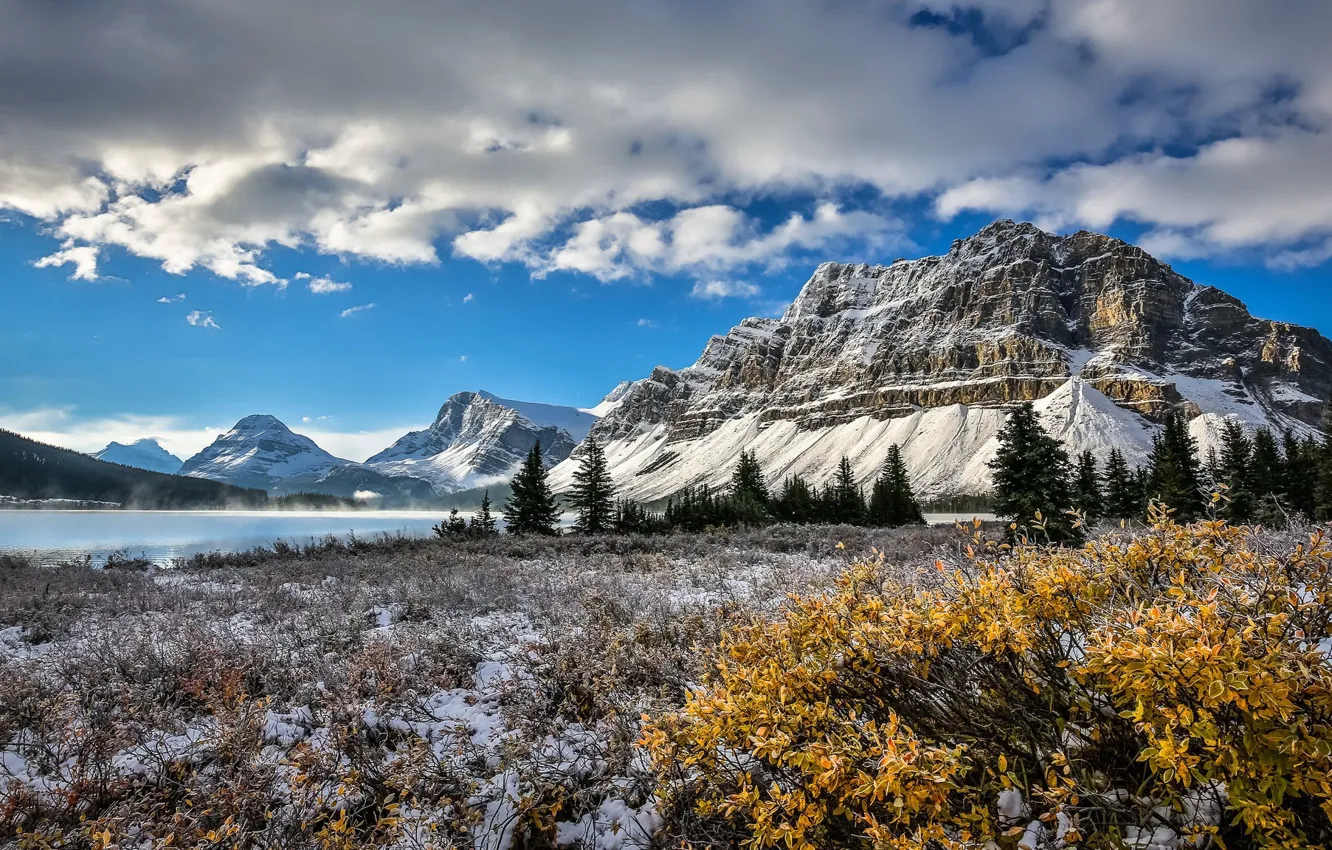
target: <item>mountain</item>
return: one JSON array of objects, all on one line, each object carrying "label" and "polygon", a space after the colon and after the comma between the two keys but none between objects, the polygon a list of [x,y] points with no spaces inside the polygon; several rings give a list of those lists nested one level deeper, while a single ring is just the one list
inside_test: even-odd
[{"label": "mountain", "polygon": [[[1092,449],[1100,458],[1119,447],[1131,463],[1141,463],[1163,415],[1174,408],[1185,413],[1205,452],[1227,415],[1246,424],[1307,432],[1315,425],[1332,390],[1332,343],[1313,329],[1252,317],[1240,301],[1212,287],[1197,285],[1141,250],[1120,240],[1085,231],[1058,237],[1028,224],[1000,221],[953,245],[947,254],[882,266],[823,263],[780,319],[752,318],[710,340],[696,364],[678,371],[662,367],[622,390],[589,433],[604,444],[611,471],[624,494],[644,501],[664,497],[696,482],[723,485],[742,449],[754,449],[771,481],[798,472],[817,484],[830,479],[841,455],[848,455],[862,484],[872,480],[890,443],[900,443],[919,492],[928,497],[982,493],[990,487],[987,463],[1009,407],[1033,400],[1046,425],[1074,451]],[[568,460],[553,471],[552,485],[567,490],[576,464]]]},{"label": "mountain", "polygon": [[447,399],[430,428],[406,434],[390,447],[368,459],[364,465],[386,475],[409,476],[431,482],[439,493],[447,493],[508,480],[521,460],[539,439],[548,465],[564,460],[598,420],[592,413],[573,408],[503,399],[485,392],[460,392]]},{"label": "mountain", "polygon": [[318,476],[351,462],[337,458],[325,451],[307,437],[294,433],[281,421],[270,415],[252,415],[240,419],[233,428],[183,464],[180,474],[266,490],[275,490],[284,480],[297,476]]},{"label": "mountain", "polygon": [[187,509],[225,507],[262,507],[267,500],[263,491],[241,489],[219,483],[154,472],[103,461],[78,452],[46,445],[7,431],[0,431],[0,495],[21,499],[65,499],[119,503],[125,507],[149,509]]},{"label": "mountain", "polygon": [[169,474],[175,474],[181,470],[184,461],[165,450],[155,439],[144,438],[127,445],[113,441],[100,451],[92,455],[96,459],[131,467]]},{"label": "mountain", "polygon": [[386,506],[430,501],[437,495],[429,483],[415,479],[385,475],[356,463],[333,456],[309,438],[291,431],[284,423],[271,415],[252,415],[241,419],[231,430],[217,438],[212,444],[185,462],[181,470],[182,475],[261,489],[273,495],[315,493],[354,498],[371,498]]}]

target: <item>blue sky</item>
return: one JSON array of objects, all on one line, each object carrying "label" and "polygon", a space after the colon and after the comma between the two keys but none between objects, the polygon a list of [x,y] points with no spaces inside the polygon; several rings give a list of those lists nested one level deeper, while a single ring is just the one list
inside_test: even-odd
[{"label": "blue sky", "polygon": [[750,315],[777,315],[821,260],[881,262],[939,252],[997,216],[1026,218],[1056,232],[1088,227],[1139,243],[1186,275],[1234,293],[1257,314],[1332,330],[1328,285],[1332,247],[1332,60],[1323,46],[1332,24],[1329,4],[1232,0],[1033,0],[656,3],[474,4],[397,1],[394,15],[376,15],[352,0],[210,0],[189,6],[141,0],[77,15],[36,0],[18,0],[0,30],[0,59],[32,85],[0,93],[0,425],[84,450],[149,434],[187,455],[244,414],[271,412],[341,455],[360,459],[429,419],[449,393],[478,387],[508,397],[590,407],[617,382],[693,361],[708,338]]}]

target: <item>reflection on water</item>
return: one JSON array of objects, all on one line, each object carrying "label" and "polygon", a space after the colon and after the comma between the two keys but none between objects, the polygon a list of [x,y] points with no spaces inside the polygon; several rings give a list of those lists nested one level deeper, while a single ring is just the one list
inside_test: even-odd
[{"label": "reflection on water", "polygon": [[90,555],[98,563],[114,552],[162,563],[202,552],[243,550],[284,540],[294,544],[307,544],[330,535],[368,537],[384,534],[427,535],[446,513],[408,511],[288,512],[254,511],[0,511],[0,552],[40,553],[42,561],[53,562]]}]

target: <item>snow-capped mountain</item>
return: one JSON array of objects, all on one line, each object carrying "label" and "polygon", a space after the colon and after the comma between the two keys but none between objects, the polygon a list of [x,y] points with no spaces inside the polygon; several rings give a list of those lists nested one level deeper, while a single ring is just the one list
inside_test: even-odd
[{"label": "snow-capped mountain", "polygon": [[597,419],[592,413],[574,408],[508,400],[483,392],[461,392],[450,397],[440,410],[432,426],[405,435],[388,448],[367,460],[365,465],[384,474],[428,480],[439,492],[450,492],[509,479],[523,457],[539,439],[548,465],[564,460],[578,442],[584,438]]},{"label": "snow-capped mountain", "polygon": [[[1238,300],[1214,288],[1195,284],[1131,244],[1086,231],[1060,238],[1028,224],[1000,221],[953,245],[947,254],[883,266],[822,264],[780,319],[751,318],[709,342],[696,364],[679,371],[661,367],[616,394],[590,434],[604,445],[611,470],[623,494],[643,500],[659,499],[694,483],[724,484],[741,450],[754,450],[772,481],[797,472],[819,484],[831,478],[841,455],[849,456],[862,483],[873,479],[890,443],[901,445],[920,492],[928,497],[988,491],[988,462],[1009,406],[1033,400],[1048,427],[1074,451],[1090,449],[1102,457],[1117,446],[1131,463],[1142,462],[1163,414],[1180,408],[1205,452],[1225,415],[1249,425],[1306,431],[1316,423],[1332,390],[1332,344],[1314,329],[1253,318]],[[568,488],[576,462],[570,459],[552,471],[553,486]]]},{"label": "snow-capped mountain", "polygon": [[271,415],[252,415],[242,419],[229,431],[183,465],[179,474],[267,490],[272,495],[316,493],[346,497],[379,498],[394,504],[431,500],[437,495],[428,482],[384,474],[356,463],[332,456],[309,438],[291,431],[284,423]]},{"label": "snow-capped mountain", "polygon": [[180,474],[273,491],[284,480],[297,476],[320,475],[349,462],[329,454],[307,437],[294,433],[281,421],[270,415],[252,415],[240,419],[231,430],[220,436],[210,445],[184,463]]},{"label": "snow-capped mountain", "polygon": [[127,445],[113,441],[100,451],[92,455],[96,459],[125,466],[169,474],[176,474],[182,469],[183,461],[166,450],[153,438],[143,438]]}]

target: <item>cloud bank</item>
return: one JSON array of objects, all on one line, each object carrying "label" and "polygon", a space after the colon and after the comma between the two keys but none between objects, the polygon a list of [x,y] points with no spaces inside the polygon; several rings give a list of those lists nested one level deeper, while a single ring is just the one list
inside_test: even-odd
[{"label": "cloud bank", "polygon": [[[884,250],[903,240],[897,202],[923,198],[939,218],[965,211],[1031,216],[1059,228],[1142,222],[1151,245],[1178,256],[1257,250],[1277,265],[1298,266],[1326,256],[1332,228],[1332,77],[1332,4],[1290,0],[1018,0],[961,0],[721,0],[711,3],[482,3],[388,0],[388,6],[343,0],[137,0],[99,5],[13,0],[0,17],[0,52],[7,77],[26,81],[0,90],[0,207],[30,216],[58,242],[35,262],[92,281],[108,251],[126,251],[175,273],[200,268],[248,286],[284,286],[264,253],[280,246],[385,263],[431,263],[451,257],[524,264],[536,275],[573,271],[607,281],[660,272],[707,278],[732,269],[773,267],[805,251]],[[774,198],[800,206],[790,217],[757,215],[754,208]]]}]

